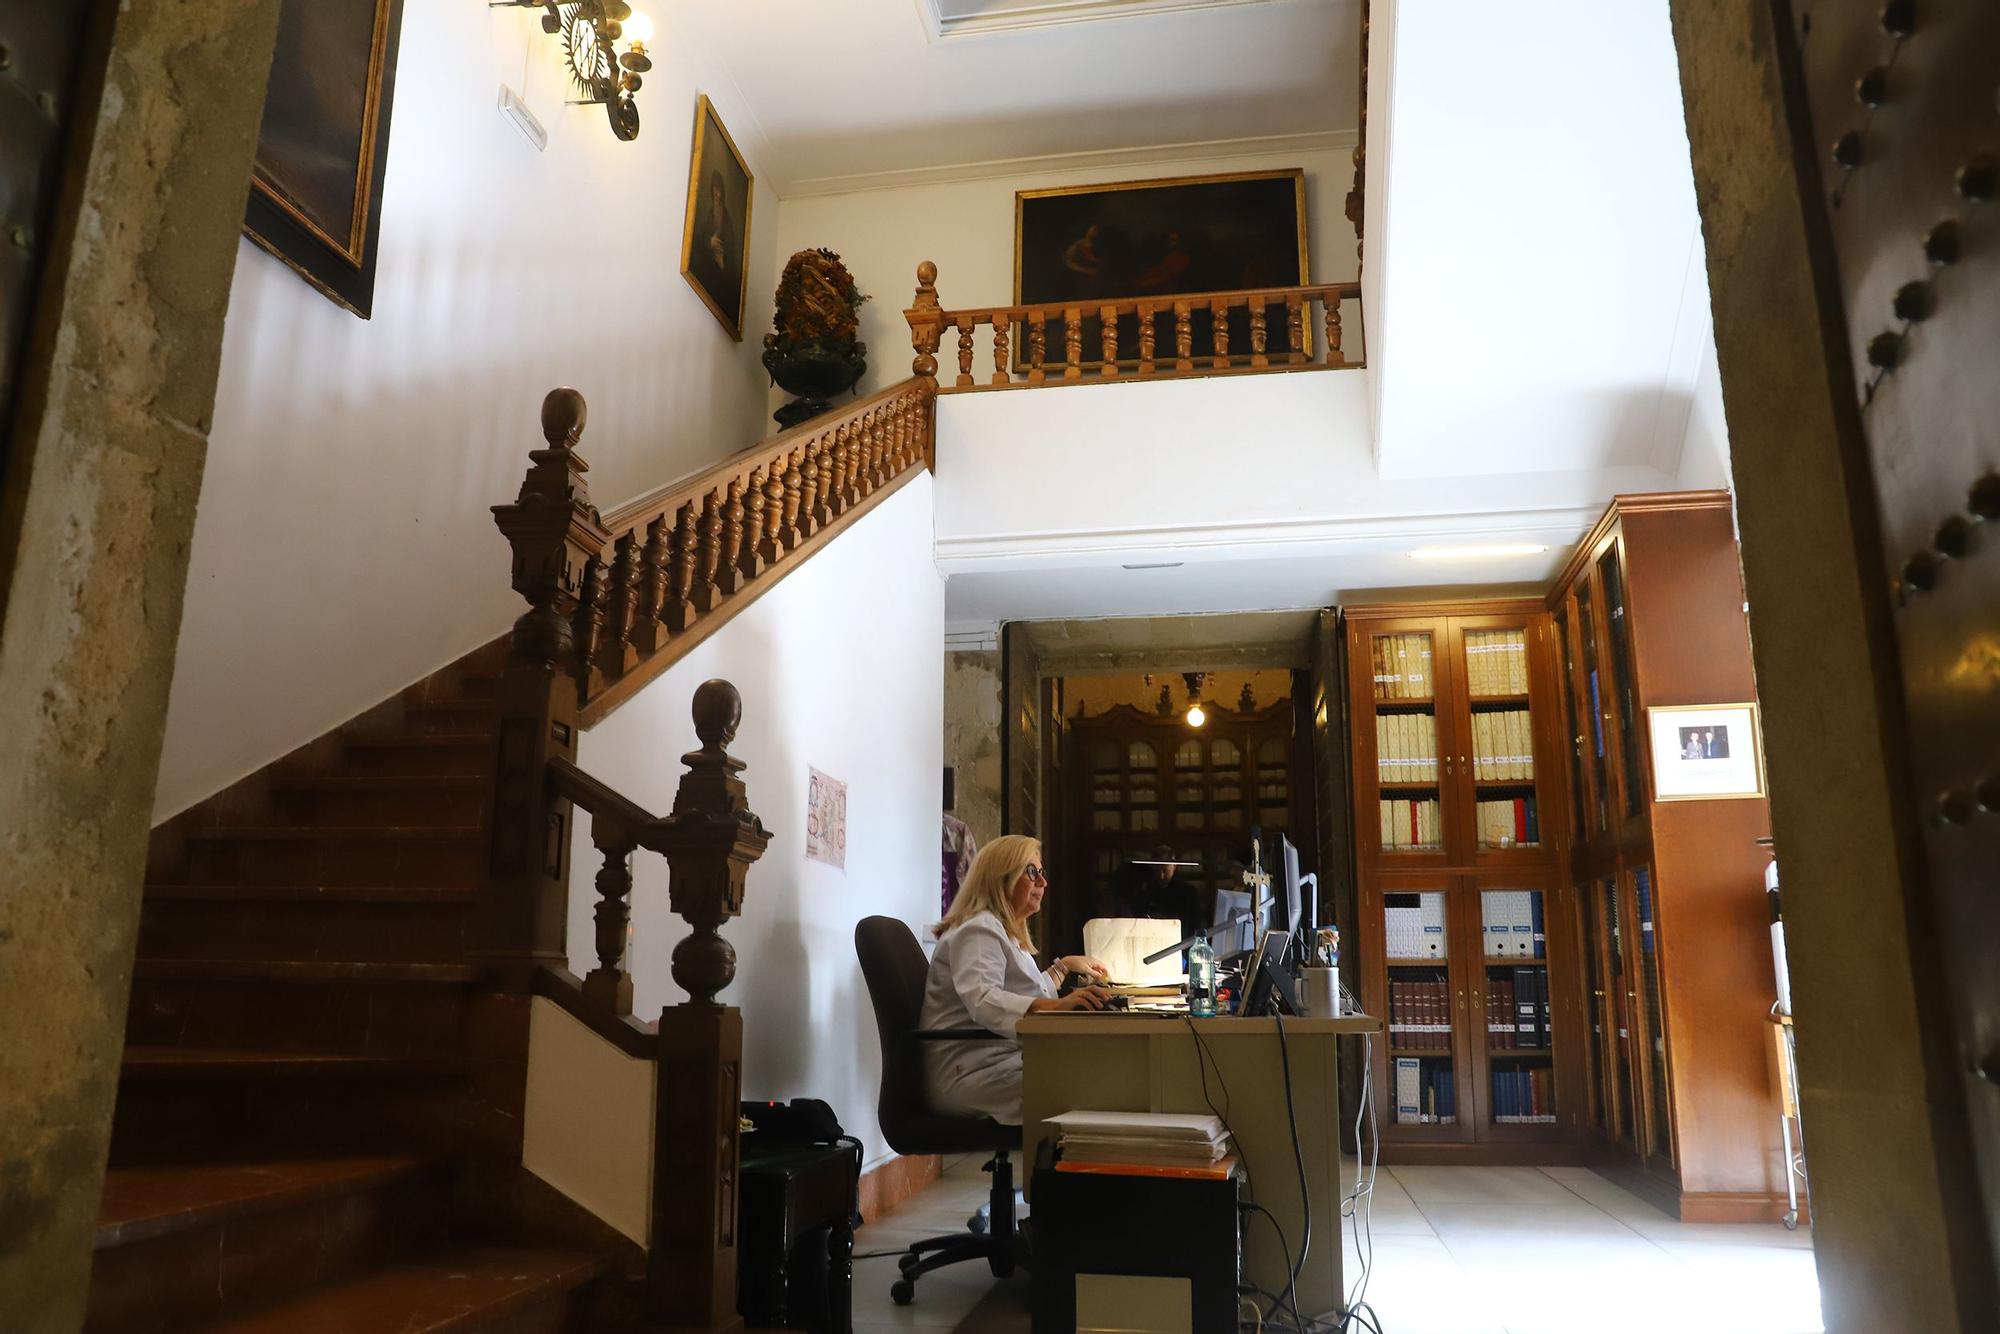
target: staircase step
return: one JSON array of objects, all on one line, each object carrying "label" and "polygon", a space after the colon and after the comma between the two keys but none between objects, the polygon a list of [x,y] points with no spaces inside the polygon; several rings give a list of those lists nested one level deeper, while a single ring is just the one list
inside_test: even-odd
[{"label": "staircase step", "polygon": [[203,1328],[210,1334],[355,1334],[359,1331],[395,1331],[399,1334],[442,1334],[446,1331],[483,1331],[493,1334],[565,1334],[583,1329],[585,1285],[605,1271],[605,1262],[598,1257],[546,1251],[467,1250],[375,1270]]},{"label": "staircase step", "polygon": [[490,784],[482,775],[306,775],[273,778],[268,789],[278,809],[305,824],[474,825],[482,818]]},{"label": "staircase step", "polygon": [[421,1144],[448,1146],[455,1142],[454,1120],[470,1063],[457,1057],[391,1057],[342,1053],[146,1045],[128,1045],[124,1052],[110,1154],[114,1166],[230,1160],[277,1159],[402,1149]]},{"label": "staircase step", "polygon": [[497,719],[497,703],[491,699],[457,699],[406,703],[404,718],[405,734],[421,736],[478,736],[490,739]]},{"label": "staircase step", "polygon": [[289,826],[232,826],[191,832],[186,838],[182,863],[187,880],[260,881],[302,884],[448,885],[473,886],[482,882],[486,845],[479,825],[425,826]]},{"label": "staircase step", "polygon": [[461,964],[335,960],[184,959],[139,959],[135,965],[126,1036],[129,1044],[296,1050],[393,1057],[425,1056],[460,1051],[465,1041],[464,1018],[474,995],[475,968]]},{"label": "staircase step", "polygon": [[464,956],[480,891],[462,887],[227,885],[155,885],[148,885],[140,919],[139,958],[221,958],[366,959],[385,962],[456,961]]},{"label": "staircase step", "polygon": [[477,979],[478,970],[464,964],[357,961],[353,960],[289,960],[190,958],[186,959],[142,959],[135,962],[135,979],[221,981],[279,984],[333,982],[414,983],[469,983]]},{"label": "staircase step", "polygon": [[96,1239],[88,1329],[119,1332],[182,1330],[233,1309],[271,1301],[445,1241],[447,1171],[440,1165],[409,1154],[108,1170]]},{"label": "staircase step", "polygon": [[439,775],[473,775],[485,773],[490,765],[492,742],[487,735],[434,735],[430,736],[343,734],[341,738],[344,770],[352,774]]}]

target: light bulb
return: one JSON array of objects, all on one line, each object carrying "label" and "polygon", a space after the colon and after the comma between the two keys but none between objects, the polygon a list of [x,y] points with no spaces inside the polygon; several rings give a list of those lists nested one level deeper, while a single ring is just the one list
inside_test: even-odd
[{"label": "light bulb", "polygon": [[654,34],[652,21],[645,13],[635,10],[627,20],[622,24],[624,37],[632,44],[642,46],[650,42]]},{"label": "light bulb", "polygon": [[1199,702],[1190,703],[1185,715],[1185,719],[1189,726],[1198,728],[1204,725],[1206,720],[1206,713]]}]

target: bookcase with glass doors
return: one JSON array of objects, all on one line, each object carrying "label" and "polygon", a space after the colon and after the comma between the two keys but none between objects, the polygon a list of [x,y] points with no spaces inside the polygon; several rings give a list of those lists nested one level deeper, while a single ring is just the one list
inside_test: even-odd
[{"label": "bookcase with glass doors", "polygon": [[1575,1105],[1587,1159],[1688,1222],[1777,1219],[1785,1207],[1777,1096],[1767,1067],[1768,1011],[1776,995],[1762,877],[1767,858],[1755,841],[1770,832],[1765,798],[1661,800],[1656,796],[1648,709],[1755,701],[1746,616],[1727,492],[1618,496],[1565,564],[1547,601],[1557,644],[1566,827],[1573,831],[1563,868],[1581,983],[1583,1049]]},{"label": "bookcase with glass doors", "polygon": [[1541,601],[1518,599],[1357,607],[1346,610],[1359,916],[1355,947],[1362,1004],[1387,1024],[1370,1070],[1388,1162],[1558,1162],[1576,1159],[1575,1071],[1580,1049],[1568,887],[1559,872],[1566,811],[1560,759],[1555,644],[1551,619]]}]

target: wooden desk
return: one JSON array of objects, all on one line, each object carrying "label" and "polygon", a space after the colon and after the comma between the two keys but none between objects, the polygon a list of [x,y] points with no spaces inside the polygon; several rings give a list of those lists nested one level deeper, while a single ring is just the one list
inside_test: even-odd
[{"label": "wooden desk", "polygon": [[[1030,1183],[1039,1144],[1056,1133],[1046,1119],[1073,1110],[1207,1113],[1210,1099],[1224,1113],[1250,1175],[1252,1198],[1276,1216],[1295,1256],[1305,1232],[1277,1026],[1273,1018],[1192,1020],[1213,1062],[1207,1068],[1208,1100],[1204,1096],[1196,1043],[1187,1019],[1058,1014],[1026,1015],[1017,1028],[1024,1055],[1023,1149]],[[1292,1097],[1312,1214],[1313,1238],[1296,1290],[1300,1308],[1308,1317],[1337,1311],[1342,1299],[1337,1042],[1343,1035],[1381,1031],[1380,1021],[1367,1015],[1334,1019],[1285,1019],[1284,1034],[1292,1078]],[[1248,1279],[1269,1292],[1283,1293],[1286,1279],[1282,1248],[1268,1221],[1253,1216],[1245,1237],[1245,1272]]]}]

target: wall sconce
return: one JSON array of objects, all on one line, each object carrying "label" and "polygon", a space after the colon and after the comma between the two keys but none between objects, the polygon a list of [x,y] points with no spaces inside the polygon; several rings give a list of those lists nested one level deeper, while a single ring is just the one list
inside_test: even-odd
[{"label": "wall sconce", "polygon": [[[635,140],[641,123],[634,99],[652,65],[647,47],[653,36],[652,22],[643,14],[634,12],[627,0],[489,0],[489,7],[545,8],[540,24],[546,33],[561,38],[567,70],[580,97],[570,101],[574,105],[604,104],[614,135],[622,141]],[[622,54],[617,50],[621,42],[626,45]]]}]

